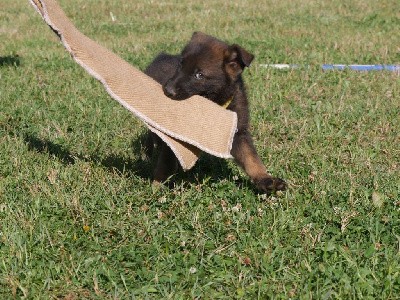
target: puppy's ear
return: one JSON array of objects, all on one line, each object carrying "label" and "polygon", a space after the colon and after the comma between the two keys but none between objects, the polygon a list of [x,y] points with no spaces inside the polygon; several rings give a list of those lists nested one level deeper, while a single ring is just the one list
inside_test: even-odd
[{"label": "puppy's ear", "polygon": [[238,45],[234,44],[233,43],[225,52],[225,62],[228,72],[233,75],[238,75],[242,72],[245,67],[249,67],[251,63],[255,56],[251,54],[247,51]]},{"label": "puppy's ear", "polygon": [[191,41],[198,41],[203,40],[208,36],[204,33],[202,32],[195,32],[192,34]]}]

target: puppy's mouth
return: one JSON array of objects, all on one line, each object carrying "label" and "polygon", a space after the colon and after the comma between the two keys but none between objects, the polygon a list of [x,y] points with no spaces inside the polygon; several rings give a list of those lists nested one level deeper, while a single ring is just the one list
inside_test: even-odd
[{"label": "puppy's mouth", "polygon": [[190,98],[190,96],[186,96],[186,97],[180,95],[176,95],[172,96],[167,94],[165,94],[167,97],[173,100],[180,101],[185,100],[189,98]]}]

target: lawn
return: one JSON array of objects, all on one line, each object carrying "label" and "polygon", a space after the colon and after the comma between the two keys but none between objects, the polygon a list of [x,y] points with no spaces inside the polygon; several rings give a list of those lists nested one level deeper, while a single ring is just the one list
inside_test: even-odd
[{"label": "lawn", "polygon": [[[252,130],[257,149],[271,173],[287,180],[291,186],[286,192],[267,197],[258,193],[242,171],[233,162],[204,155],[191,171],[175,176],[173,188],[158,188],[151,185],[152,162],[143,158],[144,125],[109,96],[101,85],[74,62],[28,1],[1,0],[0,9],[0,299],[289,299],[400,299],[400,76],[394,72],[322,71],[318,66],[323,63],[366,64],[400,64],[400,5],[398,0],[306,1],[273,0],[257,1],[186,1],[58,0],[64,10],[82,32],[143,70],[159,51],[178,53],[194,31],[203,31],[232,43],[240,44],[257,57],[244,75],[251,104]],[[308,67],[290,70],[267,69],[259,65],[273,63],[299,64]]]}]

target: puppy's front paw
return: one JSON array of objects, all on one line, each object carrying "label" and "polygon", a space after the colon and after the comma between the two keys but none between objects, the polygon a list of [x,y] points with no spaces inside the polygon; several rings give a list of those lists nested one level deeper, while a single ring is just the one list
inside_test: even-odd
[{"label": "puppy's front paw", "polygon": [[277,191],[281,191],[286,190],[287,186],[287,185],[285,181],[279,178],[271,177],[266,177],[259,180],[256,180],[255,183],[258,189],[263,192],[267,194],[270,194]]}]

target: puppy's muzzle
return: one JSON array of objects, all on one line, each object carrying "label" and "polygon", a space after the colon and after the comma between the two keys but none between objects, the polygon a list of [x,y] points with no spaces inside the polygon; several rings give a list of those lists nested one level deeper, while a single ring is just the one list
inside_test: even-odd
[{"label": "puppy's muzzle", "polygon": [[177,91],[173,84],[169,81],[163,86],[163,91],[166,96],[172,99],[176,99],[177,95]]}]

